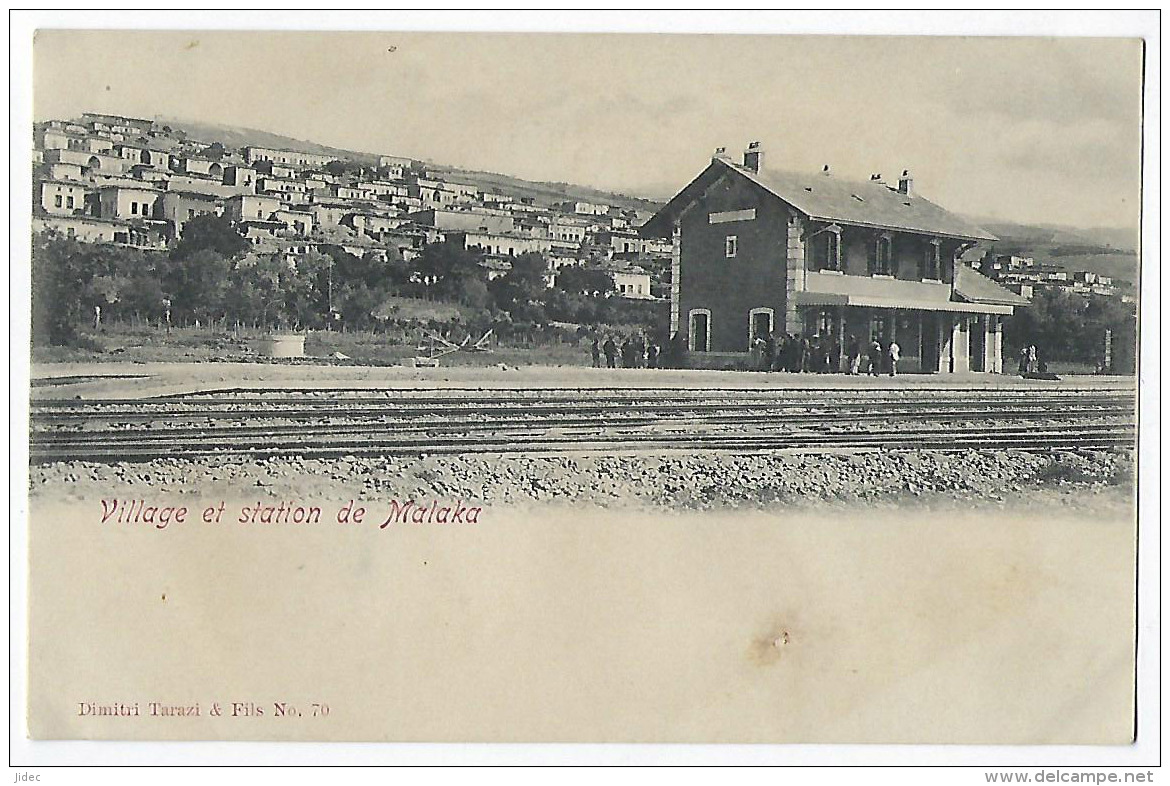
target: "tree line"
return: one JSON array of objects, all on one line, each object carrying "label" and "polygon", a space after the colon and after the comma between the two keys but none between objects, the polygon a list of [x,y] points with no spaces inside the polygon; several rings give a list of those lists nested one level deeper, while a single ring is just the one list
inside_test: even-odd
[{"label": "tree line", "polygon": [[[244,325],[276,329],[378,329],[384,324],[377,311],[393,295],[459,304],[468,324],[529,332],[558,323],[578,324],[595,333],[616,325],[644,331],[660,343],[667,342],[667,304],[613,297],[613,281],[605,270],[584,266],[561,268],[552,287],[543,255],[530,253],[515,257],[508,272],[489,281],[480,253],[446,243],[428,244],[409,264],[395,248],[381,254],[352,255],[338,246],[321,246],[321,251],[298,256],[291,266],[278,254],[259,254],[227,219],[209,214],[189,220],[180,241],[167,251],[151,251],[116,245],[85,243],[52,231],[34,234],[32,260],[32,335],[35,344],[69,344],[94,326],[98,309],[103,321],[142,320],[162,324]],[[1115,298],[1079,295],[1057,289],[1038,289],[1029,307],[1019,308],[1004,324],[1005,368],[1019,349],[1034,343],[1046,359],[1097,365],[1102,359],[1106,329],[1112,334],[1114,369],[1132,372],[1137,342],[1136,307]]]},{"label": "tree line", "polygon": [[1004,368],[1013,367],[1013,361],[1020,348],[1035,345],[1044,359],[1087,364],[1096,367],[1103,361],[1106,330],[1110,331],[1112,347],[1112,370],[1129,374],[1135,370],[1137,339],[1137,313],[1135,304],[1123,302],[1120,298],[1094,295],[1084,296],[1057,288],[1040,288],[1035,291],[1029,306],[1016,309],[1014,314],[1004,322]]},{"label": "tree line", "polygon": [[324,245],[289,262],[280,254],[257,253],[229,220],[210,214],[189,220],[179,241],[166,252],[84,242],[50,231],[33,235],[32,272],[33,341],[37,344],[69,344],[100,322],[136,320],[179,325],[243,325],[274,329],[378,329],[386,319],[378,311],[391,295],[459,304],[471,323],[497,325],[503,323],[530,328],[561,322],[593,326],[634,325],[661,333],[667,315],[663,304],[613,298],[613,281],[605,271],[584,266],[563,268],[551,287],[544,258],[535,252],[516,256],[509,271],[490,280],[479,253],[446,243],[428,244],[409,264],[396,249],[356,256],[335,245]]}]

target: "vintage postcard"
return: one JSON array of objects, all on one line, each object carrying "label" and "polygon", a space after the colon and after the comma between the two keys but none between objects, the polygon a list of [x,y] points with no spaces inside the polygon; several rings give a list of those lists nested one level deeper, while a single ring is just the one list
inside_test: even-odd
[{"label": "vintage postcard", "polygon": [[888,743],[1129,745],[1137,731],[1138,320],[1144,259],[1141,232],[1144,40],[1132,37],[595,34],[39,28],[32,45],[31,220],[29,321],[27,734],[35,740],[155,740],[681,743]]}]

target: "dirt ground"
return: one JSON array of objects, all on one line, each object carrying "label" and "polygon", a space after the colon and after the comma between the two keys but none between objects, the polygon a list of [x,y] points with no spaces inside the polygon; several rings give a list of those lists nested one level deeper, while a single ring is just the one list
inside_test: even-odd
[{"label": "dirt ground", "polygon": [[278,389],[347,387],[375,389],[418,388],[516,389],[527,388],[688,388],[771,389],[819,387],[829,389],[915,388],[1056,390],[1073,389],[1135,390],[1136,384],[1132,377],[1070,376],[1057,381],[1029,380],[1007,375],[985,374],[862,376],[691,370],[600,369],[581,366],[517,366],[504,363],[492,366],[423,368],[287,363],[37,363],[31,367],[32,398],[131,398],[239,388],[262,390]]}]

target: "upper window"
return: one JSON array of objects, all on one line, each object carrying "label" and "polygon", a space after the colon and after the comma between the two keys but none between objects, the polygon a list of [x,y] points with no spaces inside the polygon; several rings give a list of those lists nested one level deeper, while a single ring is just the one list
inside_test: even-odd
[{"label": "upper window", "polygon": [[737,236],[733,235],[726,236],[725,245],[725,256],[728,258],[733,258],[737,256],[738,247]]},{"label": "upper window", "polygon": [[874,270],[874,275],[893,275],[892,260],[892,241],[890,237],[886,235],[881,235],[876,242],[876,256]]},{"label": "upper window", "polygon": [[810,248],[812,269],[837,271],[841,271],[840,234],[834,231],[823,231],[811,239]]},{"label": "upper window", "polygon": [[924,278],[930,280],[938,280],[940,277],[940,243],[937,241],[932,241],[926,245],[925,251]]}]

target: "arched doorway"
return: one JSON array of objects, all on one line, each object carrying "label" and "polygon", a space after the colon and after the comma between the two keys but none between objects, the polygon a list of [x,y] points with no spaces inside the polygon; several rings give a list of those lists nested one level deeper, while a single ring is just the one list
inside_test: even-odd
[{"label": "arched doorway", "polygon": [[710,309],[691,309],[689,313],[689,349],[694,352],[710,352]]},{"label": "arched doorway", "polygon": [[766,340],[772,333],[774,329],[774,309],[766,307],[751,309],[749,316],[749,327],[748,346],[749,350],[756,339]]}]

